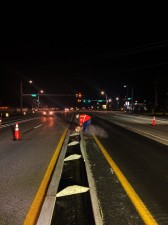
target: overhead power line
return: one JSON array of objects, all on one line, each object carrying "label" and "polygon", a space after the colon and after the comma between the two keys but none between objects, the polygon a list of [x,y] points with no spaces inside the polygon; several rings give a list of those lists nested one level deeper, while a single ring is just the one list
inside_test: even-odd
[{"label": "overhead power line", "polygon": [[109,53],[103,54],[103,56],[107,55],[112,56],[116,56],[125,55],[141,52],[146,51],[150,51],[155,49],[162,48],[166,46],[168,46],[168,40],[164,40],[166,41],[151,43],[152,44],[143,45],[132,48],[128,48],[123,50],[119,50]]},{"label": "overhead power line", "polygon": [[[85,63],[97,61],[104,60],[109,58],[118,57],[140,53],[154,50],[159,49],[166,47],[168,47],[168,40],[164,40],[166,41],[157,42],[139,46],[125,49],[119,50],[113,51],[115,50],[110,51],[106,53],[102,53],[92,56],[80,58],[81,59],[74,61],[80,64],[81,63]],[[69,63],[72,64],[72,62]]]}]

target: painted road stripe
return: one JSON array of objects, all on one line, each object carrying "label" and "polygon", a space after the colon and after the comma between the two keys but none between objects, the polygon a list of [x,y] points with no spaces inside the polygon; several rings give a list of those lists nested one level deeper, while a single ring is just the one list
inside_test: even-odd
[{"label": "painted road stripe", "polygon": [[42,126],[44,124],[41,124],[28,130],[22,133],[23,134],[25,134],[33,130]]},{"label": "painted road stripe", "polygon": [[11,120],[11,122],[9,121],[1,124],[2,129],[3,128],[8,127],[12,125],[15,125],[17,121],[20,125],[20,123],[30,122],[28,121],[39,119],[39,117],[36,118],[31,118],[22,120],[20,119],[16,120],[12,122]]},{"label": "painted road stripe", "polygon": [[136,193],[133,188],[129,183],[122,173],[118,167],[107,152],[103,146],[95,135],[93,135],[93,137],[95,141],[99,147],[106,159],[115,173],[118,179],[122,185],[127,194],[131,200],[133,204],[137,210],[140,216],[146,225],[157,225],[157,223],[154,219],[153,217],[148,210],[142,201]]},{"label": "painted road stripe", "polygon": [[44,124],[41,124],[35,127],[33,128],[36,129],[42,126]]},{"label": "painted road stripe", "polygon": [[46,191],[51,177],[53,171],[60,152],[65,138],[67,133],[68,129],[65,129],[60,140],[52,158],[46,172],[41,184],[38,190],[31,206],[29,211],[23,224],[26,225],[35,225],[37,221],[40,211],[41,208],[44,200]]}]

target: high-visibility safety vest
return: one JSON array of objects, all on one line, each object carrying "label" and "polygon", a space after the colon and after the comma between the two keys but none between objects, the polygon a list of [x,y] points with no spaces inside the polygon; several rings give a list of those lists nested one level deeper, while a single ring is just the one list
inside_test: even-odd
[{"label": "high-visibility safety vest", "polygon": [[81,114],[79,117],[79,122],[80,126],[82,126],[84,122],[89,121],[87,120],[91,120],[91,117],[89,115],[85,114]]}]

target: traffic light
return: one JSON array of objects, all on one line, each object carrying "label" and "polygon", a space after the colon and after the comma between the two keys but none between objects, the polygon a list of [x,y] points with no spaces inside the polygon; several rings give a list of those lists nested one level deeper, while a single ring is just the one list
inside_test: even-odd
[{"label": "traffic light", "polygon": [[36,97],[38,95],[36,94],[31,94],[32,97]]},{"label": "traffic light", "polygon": [[98,102],[103,102],[103,100],[98,100]]},{"label": "traffic light", "polygon": [[75,95],[77,99],[76,101],[78,102],[82,102],[82,98],[83,96],[81,92],[77,93]]},{"label": "traffic light", "polygon": [[83,99],[83,103],[88,103],[86,102],[90,103],[92,101],[90,99],[86,100],[88,99]]},{"label": "traffic light", "polygon": [[80,93],[76,93],[75,96],[79,98],[83,97],[81,96],[83,95],[79,92]]}]

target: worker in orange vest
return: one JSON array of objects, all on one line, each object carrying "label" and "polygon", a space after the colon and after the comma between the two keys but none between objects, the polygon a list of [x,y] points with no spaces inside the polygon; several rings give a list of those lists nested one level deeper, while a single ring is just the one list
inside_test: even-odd
[{"label": "worker in orange vest", "polygon": [[86,114],[79,114],[81,115],[77,114],[76,117],[78,120],[79,118],[79,126],[83,129],[81,130],[85,132],[90,124],[91,124],[91,116],[90,116]]}]

